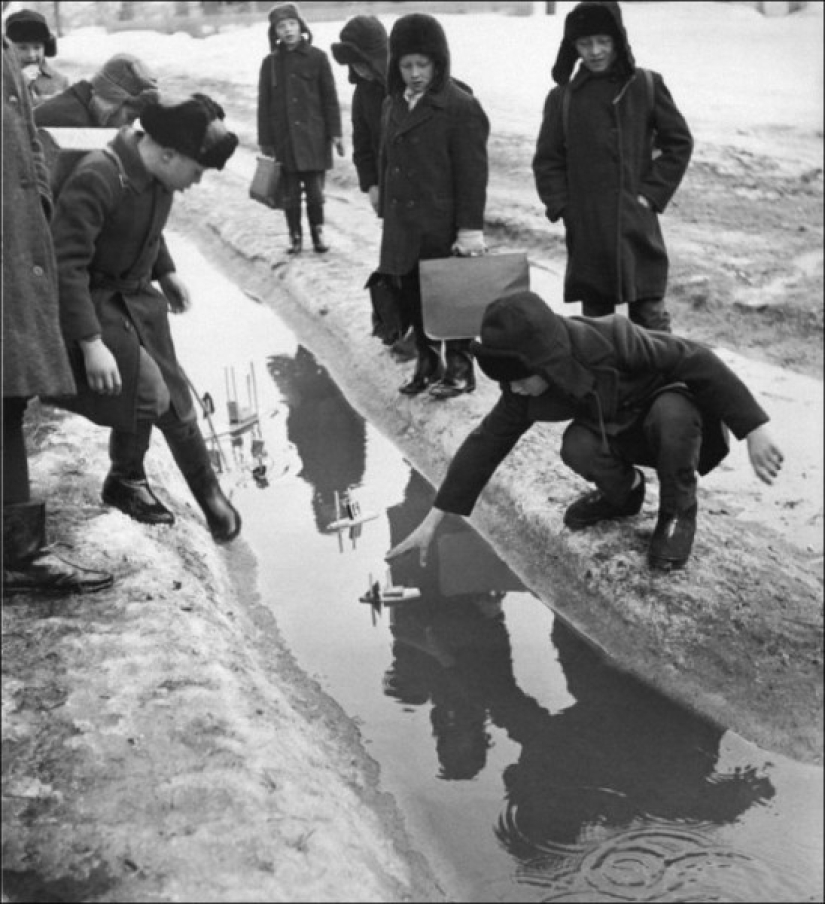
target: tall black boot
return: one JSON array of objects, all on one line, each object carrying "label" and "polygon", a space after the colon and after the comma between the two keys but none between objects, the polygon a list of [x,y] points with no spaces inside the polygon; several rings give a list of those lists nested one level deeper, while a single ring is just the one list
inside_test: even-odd
[{"label": "tall black boot", "polygon": [[474,391],[476,385],[475,380],[473,358],[470,349],[470,340],[463,339],[459,340],[448,340],[445,344],[446,369],[442,379],[430,387],[429,391],[431,396],[440,400],[448,399],[463,393],[468,393]]},{"label": "tall black boot", "polygon": [[241,528],[241,516],[223,492],[213,468],[205,442],[197,423],[178,423],[171,426],[160,425],[174,459],[204,515],[213,538],[219,542],[227,542],[237,537]]},{"label": "tall black boot", "polygon": [[2,587],[4,595],[27,593],[58,595],[95,592],[110,587],[113,583],[113,576],[109,573],[84,568],[68,562],[50,550],[46,544],[46,512],[44,503],[27,502],[3,506],[3,580]]},{"label": "tall black boot", "polygon": [[428,338],[422,331],[416,330],[416,346],[417,358],[415,370],[411,380],[399,388],[400,393],[407,395],[417,395],[424,391],[430,386],[440,380],[443,375],[443,366],[439,352],[438,345]]},{"label": "tall black boot", "polygon": [[326,253],[329,249],[329,245],[325,242],[323,232],[324,217],[323,212],[323,206],[318,204],[307,204],[307,215],[310,227],[310,232],[314,249],[316,253]]},{"label": "tall black boot", "polygon": [[287,250],[287,254],[299,254],[302,250],[302,240],[301,207],[296,208],[289,208],[285,210],[285,215],[288,227],[290,240],[290,245]]},{"label": "tall black boot", "polygon": [[101,497],[104,502],[117,508],[125,514],[141,523],[170,525],[174,524],[174,515],[157,497],[148,482],[144,468],[144,459],[151,440],[152,423],[148,421],[138,421],[136,431],[132,433],[120,430],[112,430],[109,444],[110,470],[104,481]]}]

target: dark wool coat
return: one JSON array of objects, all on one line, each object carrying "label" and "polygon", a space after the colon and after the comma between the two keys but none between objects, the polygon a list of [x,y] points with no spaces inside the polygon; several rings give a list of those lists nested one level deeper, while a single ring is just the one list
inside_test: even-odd
[{"label": "dark wool coat", "polygon": [[279,42],[263,60],[259,76],[257,127],[259,146],[274,148],[275,156],[289,172],[325,171],[332,168],[332,139],[342,135],[341,114],[332,70],[327,54],[304,39],[294,51],[287,51]]},{"label": "dark wool coat", "polygon": [[69,87],[69,79],[44,60],[40,65],[39,75],[29,84],[29,90],[35,105],[40,105],[48,98],[60,93]]},{"label": "dark wool coat", "polygon": [[[563,300],[613,304],[663,298],[667,287],[668,258],[658,219],[672,198],[688,166],[693,146],[691,134],[660,74],[652,72],[654,92],[652,107],[644,74],[636,69],[628,50],[623,27],[619,21],[619,60],[609,75],[594,76],[582,66],[570,83],[557,86],[547,96],[533,164],[536,187],[551,222],[564,219],[568,256]],[[566,131],[563,114],[565,92],[569,92],[569,110]],[[640,194],[650,201],[654,210],[649,210],[637,201]]]},{"label": "dark wool coat", "polygon": [[644,417],[654,397],[668,387],[688,391],[703,416],[703,434],[698,471],[703,475],[715,467],[728,453],[727,428],[740,440],[769,419],[742,381],[717,355],[701,344],[663,332],[645,330],[618,314],[600,318],[560,317],[530,292],[494,303],[486,312],[482,330],[482,347],[496,346],[516,353],[518,360],[533,373],[540,374],[551,385],[540,397],[528,397],[512,393],[509,383],[501,383],[502,394],[497,404],[459,448],[433,504],[441,510],[468,516],[483,488],[521,436],[537,421],[572,421],[605,436],[615,436],[634,426]]},{"label": "dark wool coat", "polygon": [[459,229],[483,230],[488,176],[487,143],[490,127],[488,119],[477,99],[450,79],[440,91],[425,93],[411,111],[401,93],[391,96],[383,102],[380,200],[383,225],[379,271],[386,274],[403,275],[413,271],[419,260],[448,257]]},{"label": "dark wool coat", "polygon": [[38,127],[90,128],[99,127],[91,111],[90,104],[92,97],[92,87],[90,82],[84,80],[76,83],[60,93],[43,101],[35,110],[35,121]]},{"label": "dark wool coat", "polygon": [[2,300],[3,316],[3,397],[31,397],[37,395],[70,394],[76,390],[60,330],[57,287],[57,270],[47,217],[52,211],[52,200],[43,150],[38,138],[32,116],[31,100],[22,78],[14,50],[3,38],[2,58],[3,223],[2,244],[3,274]]},{"label": "dark wool coat", "polygon": [[[103,151],[92,151],[84,157],[64,183],[56,205],[52,228],[59,270],[61,321],[78,379],[78,402],[72,407],[98,424],[134,431],[139,349],[142,345],[158,365],[171,394],[173,410],[182,418],[191,416],[193,409],[188,386],[177,360],[168,322],[167,299],[151,282],[176,270],[162,237],[174,196],[144,168],[137,146],[142,134],[125,125],[111,143],[125,170],[127,186],[123,186],[116,162]],[[104,396],[92,392],[87,385],[78,340],[100,333],[105,344],[116,357],[123,384],[121,396]]]},{"label": "dark wool coat", "polygon": [[385,97],[385,87],[381,82],[365,80],[358,78],[352,97],[351,117],[352,122],[353,162],[356,168],[360,190],[366,193],[370,187],[379,185],[379,165],[381,134],[381,117],[382,107]]}]

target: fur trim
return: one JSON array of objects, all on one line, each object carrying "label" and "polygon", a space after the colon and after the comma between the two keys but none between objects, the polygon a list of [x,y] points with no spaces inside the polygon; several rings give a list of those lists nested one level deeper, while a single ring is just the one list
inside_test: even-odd
[{"label": "fur trim", "polygon": [[51,32],[44,16],[33,10],[24,9],[10,15],[6,22],[6,36],[12,43],[43,43],[45,56],[54,57],[57,53],[57,41],[55,35]]},{"label": "fur trim", "polygon": [[580,58],[574,44],[577,39],[594,34],[608,34],[615,39],[617,50],[617,64],[629,77],[636,69],[635,63],[625,29],[619,4],[613,0],[586,0],[577,5],[566,17],[565,22],[564,36],[551,72],[554,81],[560,85],[567,85]]},{"label": "fur trim", "polygon": [[428,57],[434,62],[435,74],[432,84],[428,90],[435,93],[443,89],[450,82],[450,50],[445,33],[440,23],[433,16],[426,14],[414,13],[403,16],[396,21],[389,36],[389,58],[387,80],[388,94],[403,93],[405,86],[398,66],[403,55],[420,54]]}]

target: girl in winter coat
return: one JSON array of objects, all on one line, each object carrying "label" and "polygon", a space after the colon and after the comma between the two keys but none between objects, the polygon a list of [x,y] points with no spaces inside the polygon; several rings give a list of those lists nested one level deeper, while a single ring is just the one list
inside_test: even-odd
[{"label": "girl in winter coat", "polygon": [[450,340],[445,345],[446,371],[442,365],[439,346],[425,335],[422,319],[419,273],[419,261],[447,257],[454,253],[472,255],[484,252],[483,224],[488,176],[487,143],[490,123],[478,100],[451,78],[449,46],[440,22],[428,14],[410,14],[397,19],[389,38],[388,95],[383,110],[380,197],[380,215],[383,219],[379,272],[394,278],[407,316],[415,331],[417,359],[412,379],[399,388],[403,394],[416,395],[428,389],[434,398],[448,398],[474,389],[475,383],[469,340]]},{"label": "girl in winter coat", "polygon": [[280,189],[290,237],[288,253],[297,254],[302,250],[301,204],[302,189],[306,196],[307,215],[314,250],[322,254],[330,249],[323,237],[325,171],[333,168],[331,149],[333,143],[339,156],[344,156],[340,110],[332,70],[326,53],[312,46],[312,36],[295,3],[279,3],[269,13],[270,26],[268,34],[271,51],[264,59],[260,68],[258,99],[258,141],[262,154],[276,158],[282,164]]},{"label": "girl in winter coat", "polygon": [[[659,74],[636,68],[617,2],[580,2],[566,18],[564,36],[552,74],[557,85],[547,96],[533,163],[536,186],[550,221],[564,220],[568,257],[564,288],[565,302],[581,301],[585,316],[600,316],[614,312],[616,305],[627,303],[630,320],[648,328],[669,331],[671,321],[664,302],[668,271],[668,258],[658,219],[679,185],[689,163],[693,144],[689,129]],[[570,81],[579,57],[583,63]]]}]

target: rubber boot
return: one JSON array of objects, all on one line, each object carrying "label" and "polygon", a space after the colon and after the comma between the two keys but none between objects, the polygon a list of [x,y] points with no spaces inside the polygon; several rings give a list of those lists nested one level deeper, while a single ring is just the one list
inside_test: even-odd
[{"label": "rubber boot", "polygon": [[307,205],[307,214],[314,251],[317,253],[325,253],[329,251],[329,245],[324,241],[323,228],[324,219],[323,212],[323,206],[316,204]]},{"label": "rubber boot", "polygon": [[464,393],[472,392],[476,386],[472,353],[470,351],[470,340],[450,340],[445,343],[446,370],[442,379],[430,387],[429,392],[432,397],[441,400],[448,399]]},{"label": "rubber boot", "polygon": [[46,544],[46,512],[44,503],[27,502],[3,506],[3,595],[8,596],[20,593],[30,593],[52,595],[62,595],[97,592],[113,585],[113,576],[109,573],[84,568],[68,562],[50,550]]},{"label": "rubber boot", "polygon": [[300,208],[289,208],[285,210],[285,215],[288,227],[290,241],[290,245],[287,249],[287,254],[299,254],[302,250],[302,240],[301,209]]},{"label": "rubber boot", "polygon": [[172,455],[179,469],[204,515],[213,538],[218,542],[229,542],[239,535],[242,517],[223,492],[213,468],[206,444],[197,423],[177,423],[171,426],[160,425]]},{"label": "rubber boot", "polygon": [[110,435],[109,450],[111,466],[102,488],[102,500],[137,521],[153,525],[173,525],[175,516],[157,497],[148,482],[144,468],[144,459],[151,440],[152,422],[138,420],[136,432],[132,433],[120,430],[112,430]]},{"label": "rubber boot", "polygon": [[416,331],[416,347],[417,357],[415,370],[412,379],[398,388],[401,393],[407,395],[416,395],[423,392],[443,377],[443,366],[437,346],[423,334]]}]

